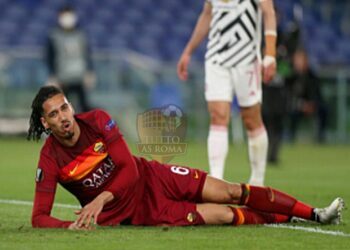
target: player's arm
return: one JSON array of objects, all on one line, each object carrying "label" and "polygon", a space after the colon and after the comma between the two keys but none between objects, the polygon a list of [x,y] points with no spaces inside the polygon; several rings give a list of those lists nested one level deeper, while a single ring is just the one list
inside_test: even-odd
[{"label": "player's arm", "polygon": [[109,114],[102,110],[97,110],[95,114],[99,129],[107,146],[107,150],[109,155],[112,159],[116,167],[117,173],[114,177],[112,181],[109,185],[105,190],[111,192],[114,196],[114,198],[118,198],[124,191],[130,187],[134,186],[139,178],[139,174],[137,166],[135,161],[130,151],[128,146],[119,130],[119,129],[115,121],[111,118]]},{"label": "player's arm", "polygon": [[57,184],[57,173],[53,161],[47,156],[41,154],[39,165],[37,171],[36,182],[35,195],[32,214],[32,226],[36,228],[67,228],[74,222],[60,220],[51,216],[51,212],[53,205]]},{"label": "player's arm", "polygon": [[177,71],[178,75],[181,80],[187,80],[188,75],[187,68],[188,70],[188,65],[192,54],[195,50],[205,38],[207,35],[209,31],[211,19],[212,18],[211,11],[212,8],[211,3],[210,4],[207,0],[200,15],[198,19],[195,27],[190,39],[185,48],[179,60],[177,67]]},{"label": "player's arm", "polygon": [[201,13],[198,19],[195,27],[190,39],[185,48],[183,54],[191,55],[194,51],[206,37],[209,31],[210,24],[211,20],[211,3],[207,2],[205,2],[205,4]]},{"label": "player's arm", "polygon": [[112,142],[108,145],[108,152],[111,157],[113,161],[119,169],[118,173],[113,180],[113,181],[106,190],[111,192],[116,198],[120,197],[123,192],[127,189],[135,185],[139,178],[139,172],[135,161],[123,137],[121,137],[117,140]]},{"label": "player's arm", "polygon": [[74,222],[72,221],[66,221],[60,220],[51,216],[51,211],[53,204],[55,193],[51,192],[40,191],[36,191],[35,194],[33,209],[32,214],[32,227],[37,228],[67,228]]},{"label": "player's arm", "polygon": [[265,41],[265,49],[263,63],[263,79],[265,83],[271,81],[274,76],[276,72],[276,46],[277,34],[275,10],[274,9],[273,0],[262,0],[260,3],[260,7],[262,11],[264,23],[264,27],[265,35],[264,33]]}]

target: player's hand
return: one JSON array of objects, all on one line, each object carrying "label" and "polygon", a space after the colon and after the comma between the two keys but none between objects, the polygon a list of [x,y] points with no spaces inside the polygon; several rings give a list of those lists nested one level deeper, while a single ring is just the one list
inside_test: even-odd
[{"label": "player's hand", "polygon": [[95,199],[81,209],[80,210],[76,210],[75,213],[78,217],[76,221],[78,228],[83,227],[88,228],[92,225],[90,224],[92,223],[96,225],[97,223],[97,219],[100,213],[102,212],[104,205],[114,199],[114,195],[109,191],[104,191],[98,195]]},{"label": "player's hand", "polygon": [[87,229],[92,226],[91,225],[92,223],[96,225],[98,216],[101,212],[103,208],[104,204],[103,200],[98,197],[96,197],[93,201],[88,204],[81,209],[75,211],[75,214],[78,215],[76,222],[78,228],[82,228],[82,227]]},{"label": "player's hand", "polygon": [[266,85],[267,84],[272,80],[276,73],[276,61],[275,57],[269,56],[268,55],[264,57],[263,62],[263,81]]},{"label": "player's hand", "polygon": [[180,80],[185,81],[188,79],[188,66],[190,62],[191,58],[192,57],[188,54],[182,54],[177,65],[177,73]]},{"label": "player's hand", "polygon": [[68,229],[71,230],[91,230],[95,229],[93,226],[89,225],[89,227],[79,227],[77,223],[78,222],[73,222],[73,223],[69,225]]}]

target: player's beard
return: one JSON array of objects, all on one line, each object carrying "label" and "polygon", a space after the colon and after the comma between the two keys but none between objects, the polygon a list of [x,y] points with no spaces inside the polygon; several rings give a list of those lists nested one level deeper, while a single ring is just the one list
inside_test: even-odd
[{"label": "player's beard", "polygon": [[[66,140],[71,140],[73,138],[74,134],[74,122],[64,121],[62,126],[63,132],[63,138]],[[68,130],[67,128],[68,125]]]},{"label": "player's beard", "polygon": [[64,139],[69,140],[73,138],[74,136],[74,131],[69,131],[65,133],[64,138]]}]

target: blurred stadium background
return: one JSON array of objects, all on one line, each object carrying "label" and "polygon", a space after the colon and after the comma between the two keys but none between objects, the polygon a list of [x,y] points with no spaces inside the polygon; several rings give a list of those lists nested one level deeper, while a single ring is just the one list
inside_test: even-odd
[{"label": "blurred stadium background", "polygon": [[[163,1],[153,0],[69,0],[77,11],[81,28],[87,32],[92,48],[94,69],[97,75],[97,85],[88,95],[95,106],[104,108],[117,117],[121,127],[130,128],[122,130],[132,138],[136,138],[136,115],[149,108],[167,103],[176,104],[184,109],[190,119],[188,135],[193,140],[206,140],[208,119],[203,93],[203,59],[206,45],[201,46],[194,56],[191,66],[191,80],[186,84],[180,84],[176,74],[176,63],[191,33],[204,1],[170,0]],[[47,81],[48,72],[43,61],[43,50],[49,30],[56,25],[56,14],[59,8],[68,1],[58,0],[0,0],[0,134],[16,133],[26,131],[32,98],[37,89]],[[330,115],[329,119],[330,123],[327,129],[327,141],[335,143],[350,143],[350,137],[350,13],[350,1],[344,0],[331,1],[325,0],[274,0],[275,4],[280,16],[279,23],[283,32],[288,33],[292,27],[290,23],[296,19],[300,20],[300,25],[303,42],[309,56],[312,67],[322,80],[321,87],[327,103]],[[312,124],[303,124],[301,136],[310,139],[310,132],[313,128]]]}]

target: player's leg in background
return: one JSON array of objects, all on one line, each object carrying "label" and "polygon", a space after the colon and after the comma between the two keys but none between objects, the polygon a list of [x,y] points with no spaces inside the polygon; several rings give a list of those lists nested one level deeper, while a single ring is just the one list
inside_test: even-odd
[{"label": "player's leg in background", "polygon": [[262,120],[261,111],[261,104],[256,104],[250,107],[241,107],[241,112],[243,123],[247,131],[248,139],[248,146],[249,158],[251,169],[251,173],[249,183],[253,185],[263,186],[265,174],[267,153],[268,147],[268,138],[266,130]]},{"label": "player's leg in background", "polygon": [[230,109],[231,103],[224,101],[208,101],[208,108],[210,116],[210,124],[208,138],[208,157],[209,161],[210,173],[214,177],[222,179],[224,174],[224,167],[226,158],[228,151],[228,126],[230,118]]},{"label": "player's leg in background", "polygon": [[247,132],[248,138],[248,146],[249,158],[251,169],[251,175],[249,181],[250,184],[262,186],[264,182],[268,144],[268,138],[266,130],[262,120],[261,109],[262,96],[261,79],[261,72],[258,63],[256,62],[253,64],[231,69],[231,73],[233,78],[234,88],[241,111],[242,120]]},{"label": "player's leg in background", "polygon": [[231,105],[233,94],[233,88],[231,75],[229,70],[225,68],[209,62],[206,62],[205,67],[205,97],[208,104],[208,109],[210,116],[210,125],[208,137],[208,153],[210,173],[214,177],[222,179],[224,174],[224,167],[225,161],[228,151],[228,127],[230,116]]}]

